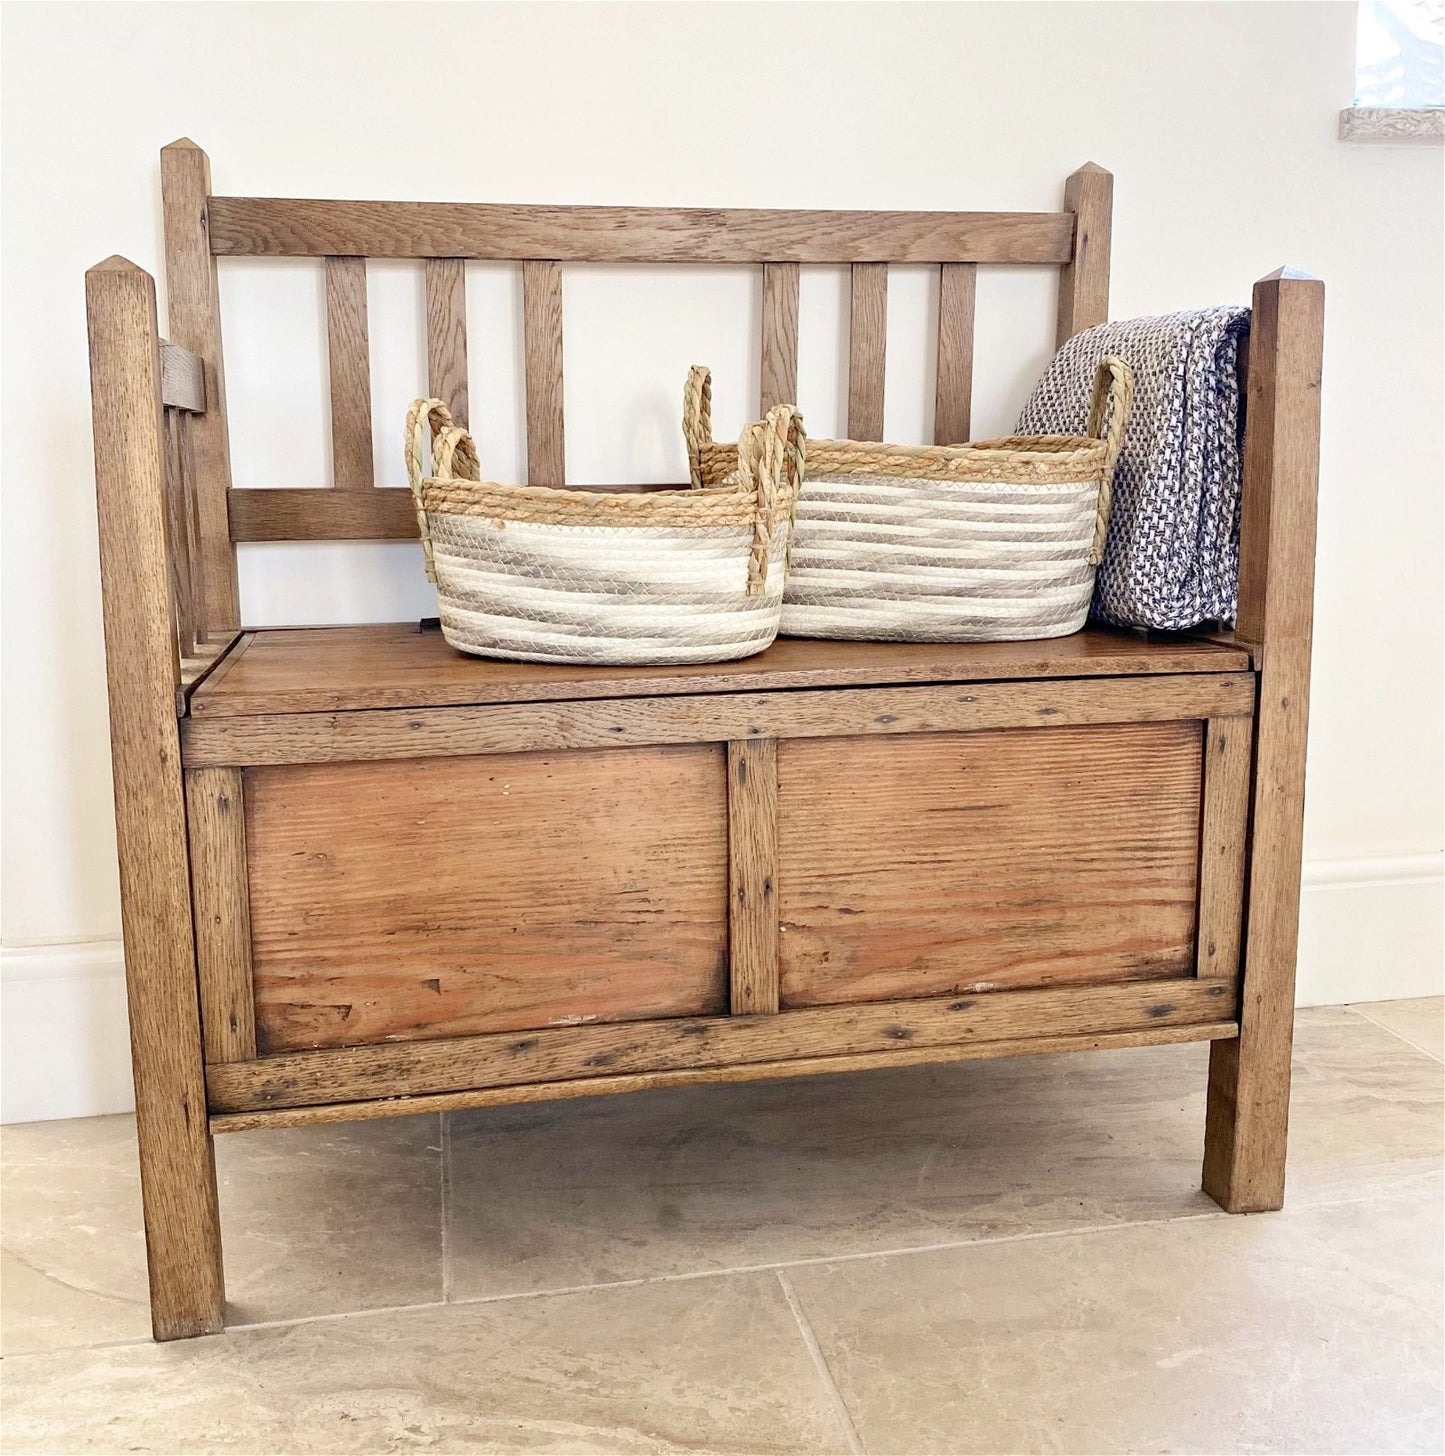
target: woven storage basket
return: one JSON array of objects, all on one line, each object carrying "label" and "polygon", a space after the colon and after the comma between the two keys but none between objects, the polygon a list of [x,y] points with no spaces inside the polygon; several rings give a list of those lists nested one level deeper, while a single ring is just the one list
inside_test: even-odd
[{"label": "woven storage basket", "polygon": [[[607,493],[481,482],[476,445],[438,399],[416,400],[408,414],[406,453],[429,577],[438,585],[442,634],[451,645],[468,654],[537,662],[627,665],[704,663],[745,657],[768,647],[778,630],[795,492],[784,476],[788,434],[798,428],[796,410],[778,405],[764,421],[749,426],[711,488]],[[424,479],[423,452],[430,427],[434,474]]]},{"label": "woven storage basket", "polygon": [[[808,440],[781,629],[792,636],[872,640],[952,642],[1043,638],[1071,634],[1086,623],[1107,526],[1112,481],[1132,398],[1132,375],[1125,361],[1111,355],[1098,366],[1085,436],[1016,436],[955,447],[910,447],[836,440]],[[709,372],[697,367],[689,375],[684,404],[684,426],[694,486],[707,487],[728,467],[733,448],[711,441]]]}]

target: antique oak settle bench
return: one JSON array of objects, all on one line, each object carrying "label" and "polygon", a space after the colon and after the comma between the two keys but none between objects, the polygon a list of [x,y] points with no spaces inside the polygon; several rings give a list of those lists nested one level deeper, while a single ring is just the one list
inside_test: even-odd
[{"label": "antique oak settle bench", "polygon": [[[789,640],[735,665],[664,669],[554,668],[464,659],[416,624],[246,631],[238,599],[235,542],[415,537],[411,496],[373,481],[366,292],[367,258],[424,259],[428,391],[467,418],[465,259],[520,260],[523,273],[527,460],[532,483],[563,485],[561,268],[576,261],[728,263],[762,268],[761,409],[795,396],[800,265],[851,265],[848,434],[881,437],[888,264],[939,267],[936,440],[968,439],[977,265],[1036,265],[1059,270],[1058,340],[1107,318],[1112,178],[1092,165],[1070,176],[1059,213],[724,212],[212,197],[206,155],[184,140],[161,153],[169,324],[161,341],[152,278],[118,257],[87,274],[97,488],[125,949],[154,1332],[162,1340],[221,1329],[224,1299],[212,1134],[685,1084],[1196,1040],[1211,1041],[1203,1186],[1228,1211],[1273,1210],[1283,1201],[1309,672],[1323,285],[1286,269],[1256,283],[1248,376],[1241,589],[1237,629],[1166,637],[1091,629],[1061,640],[938,647]],[[335,485],[231,489],[216,259],[240,254],[324,259]]]}]

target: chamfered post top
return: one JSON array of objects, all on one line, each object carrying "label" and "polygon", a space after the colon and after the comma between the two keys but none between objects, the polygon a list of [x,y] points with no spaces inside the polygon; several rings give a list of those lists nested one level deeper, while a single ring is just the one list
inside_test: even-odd
[{"label": "chamfered post top", "polygon": [[1300,281],[1318,283],[1323,282],[1318,277],[1288,265],[1284,265],[1268,274],[1258,281],[1264,283],[1291,281]]},{"label": "chamfered post top", "polygon": [[1096,176],[1106,178],[1112,178],[1112,173],[1107,169],[1089,160],[1077,168],[1069,175],[1071,179]]},{"label": "chamfered post top", "polygon": [[87,270],[87,277],[93,275],[115,273],[146,273],[138,265],[121,255],[115,254],[101,261]]}]

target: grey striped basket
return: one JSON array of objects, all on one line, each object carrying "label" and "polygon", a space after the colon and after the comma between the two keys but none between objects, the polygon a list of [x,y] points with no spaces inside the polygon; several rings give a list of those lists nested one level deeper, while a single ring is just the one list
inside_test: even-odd
[{"label": "grey striped basket", "polygon": [[[1112,479],[1132,399],[1132,375],[1125,361],[1110,355],[1096,372],[1086,436],[1017,436],[954,447],[911,447],[851,441],[808,440],[780,630],[792,636],[871,640],[956,642],[1045,638],[1077,632],[1086,622],[1109,515]],[[708,486],[728,467],[732,448],[711,441],[709,372],[697,367],[690,374],[685,398],[684,427],[694,485]]]},{"label": "grey striped basket", "polygon": [[[747,429],[716,484],[708,489],[606,493],[482,482],[475,444],[437,398],[414,402],[407,418],[407,462],[429,577],[437,584],[442,634],[451,645],[468,654],[534,662],[645,665],[707,663],[745,657],[767,648],[777,634],[795,493],[785,465],[789,436],[800,428],[795,409],[780,405]],[[432,439],[433,472],[425,476],[423,464],[428,427]]]}]

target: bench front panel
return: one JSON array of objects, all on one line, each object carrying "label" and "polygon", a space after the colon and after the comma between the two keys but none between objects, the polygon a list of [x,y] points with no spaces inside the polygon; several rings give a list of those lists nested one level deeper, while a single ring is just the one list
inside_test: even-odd
[{"label": "bench front panel", "polygon": [[784,742],[779,749],[779,831],[780,993],[784,1007],[990,991],[998,988],[1192,974],[1195,956],[1202,787],[1202,724],[1196,721]]},{"label": "bench front panel", "polygon": [[264,1052],[615,1020],[705,1014],[727,1009],[726,788],[722,746],[698,745],[256,768],[246,772],[245,793],[257,1049]]}]

